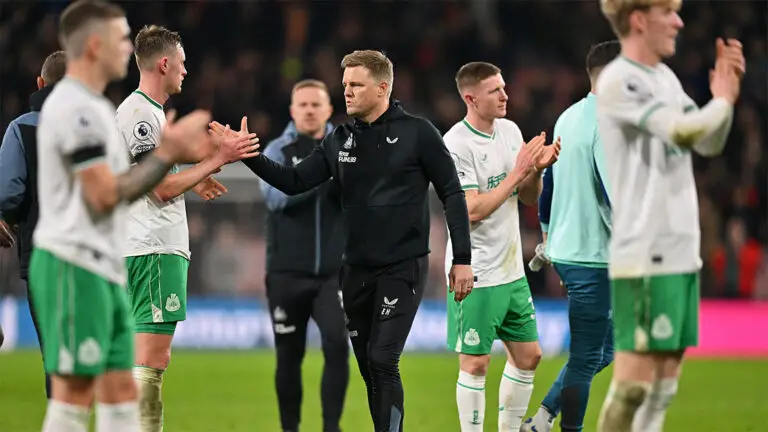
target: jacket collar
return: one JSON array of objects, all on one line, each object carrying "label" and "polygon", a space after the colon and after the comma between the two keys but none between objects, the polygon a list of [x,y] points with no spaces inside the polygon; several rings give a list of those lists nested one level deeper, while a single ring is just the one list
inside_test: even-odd
[{"label": "jacket collar", "polygon": [[31,111],[41,111],[43,104],[45,100],[50,94],[54,87],[54,85],[50,85],[44,87],[31,95],[29,99],[30,107]]}]

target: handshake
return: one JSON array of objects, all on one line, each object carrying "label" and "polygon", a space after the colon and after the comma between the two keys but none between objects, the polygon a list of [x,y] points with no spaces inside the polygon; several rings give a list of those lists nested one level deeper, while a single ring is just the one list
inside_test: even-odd
[{"label": "handshake", "polygon": [[247,117],[242,118],[240,131],[232,131],[229,127],[212,120],[210,112],[203,110],[197,110],[175,121],[176,113],[172,109],[167,115],[166,124],[162,131],[161,145],[157,148],[159,157],[171,163],[196,163],[206,159],[213,159],[221,166],[241,160],[258,156],[259,140],[255,133],[249,133],[247,125]]}]

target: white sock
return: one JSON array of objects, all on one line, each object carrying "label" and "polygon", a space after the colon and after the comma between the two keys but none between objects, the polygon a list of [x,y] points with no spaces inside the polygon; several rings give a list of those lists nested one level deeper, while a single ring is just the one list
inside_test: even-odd
[{"label": "white sock", "polygon": [[96,407],[96,432],[140,432],[139,419],[139,411],[137,402],[125,402],[116,404],[108,404],[98,403]]},{"label": "white sock", "polygon": [[89,428],[90,413],[88,408],[76,405],[69,404],[54,400],[50,400],[47,409],[42,430],[44,432],[87,432]]},{"label": "white sock", "polygon": [[667,408],[677,392],[678,386],[678,382],[676,378],[665,378],[660,380],[655,381],[649,394],[634,416],[633,424],[632,428],[633,432],[662,432]]},{"label": "white sock", "polygon": [[550,430],[554,422],[555,417],[543,406],[540,406],[537,412],[533,418],[533,425],[535,425],[539,431],[545,431]]},{"label": "white sock", "polygon": [[485,409],[485,388],[486,376],[475,376],[460,370],[456,388],[456,397],[458,409],[461,431],[464,432],[482,432]]},{"label": "white sock", "polygon": [[133,372],[134,380],[136,381],[139,393],[139,407],[141,432],[161,432],[163,428],[163,406],[161,394],[163,375],[163,370],[146,367],[134,367]]},{"label": "white sock", "polygon": [[510,364],[506,363],[501,380],[499,390],[499,401],[498,428],[499,432],[518,431],[521,425],[533,391],[533,382],[535,371],[526,371],[518,369]]}]

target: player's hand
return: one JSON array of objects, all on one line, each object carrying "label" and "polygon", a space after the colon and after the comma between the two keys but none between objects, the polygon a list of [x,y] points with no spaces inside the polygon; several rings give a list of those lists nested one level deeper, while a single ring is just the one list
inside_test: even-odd
[{"label": "player's hand", "polygon": [[259,147],[259,140],[256,134],[248,132],[247,117],[241,118],[241,126],[240,131],[232,131],[229,125],[224,126],[215,121],[209,123],[209,132],[214,136],[218,146],[218,152],[217,156],[223,164],[233,163],[240,160],[254,157],[260,154],[257,150]]},{"label": "player's hand", "polygon": [[170,110],[167,115],[166,124],[162,131],[161,144],[157,150],[164,157],[169,158],[170,162],[177,163],[202,160],[210,155],[214,149],[211,136],[206,132],[206,125],[210,122],[211,116],[210,111],[197,110],[181,118],[176,121],[176,110]]},{"label": "player's hand", "polygon": [[206,201],[211,201],[227,193],[228,191],[226,187],[211,176],[210,176],[205,179],[193,187],[192,191],[201,197]]},{"label": "player's hand", "polygon": [[746,64],[743,52],[743,47],[740,41],[736,39],[729,39],[725,41],[721,38],[716,39],[716,61],[722,61],[728,64],[730,68],[733,68],[737,77],[741,80],[746,71]]},{"label": "player's hand", "polygon": [[559,136],[552,145],[547,146],[543,146],[535,162],[535,168],[540,172],[549,167],[553,165],[558,159],[561,148],[561,140]]},{"label": "player's hand", "polygon": [[4,248],[8,248],[12,247],[15,243],[15,239],[12,228],[4,220],[0,220],[0,247]]},{"label": "player's hand", "polygon": [[741,82],[736,70],[730,62],[724,59],[720,59],[716,61],[714,69],[710,71],[710,89],[714,98],[724,98],[733,106],[739,98]]},{"label": "player's hand", "polygon": [[524,178],[536,169],[536,162],[538,159],[541,152],[543,151],[546,140],[546,133],[541,131],[541,134],[530,140],[527,144],[523,145],[516,158],[514,170],[520,173],[522,178]]},{"label": "player's hand", "polygon": [[453,292],[455,301],[460,302],[469,295],[472,290],[474,283],[474,277],[472,269],[470,265],[452,265],[449,274],[449,292]]}]

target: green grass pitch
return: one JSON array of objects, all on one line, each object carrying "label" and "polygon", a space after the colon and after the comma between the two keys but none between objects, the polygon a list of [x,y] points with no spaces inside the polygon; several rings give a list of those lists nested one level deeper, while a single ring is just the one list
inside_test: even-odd
[{"label": "green grass pitch", "polygon": [[[166,412],[164,432],[280,431],[273,382],[274,357],[272,351],[230,352],[178,351],[174,353],[163,387]],[[680,391],[668,415],[665,430],[674,432],[737,431],[768,431],[768,360],[703,360],[695,359],[685,365]],[[449,354],[418,354],[406,352],[401,362],[406,398],[405,430],[418,432],[459,431],[455,403],[456,357]],[[41,377],[41,362],[36,350],[0,354],[0,432],[40,431],[45,408]],[[304,366],[305,393],[302,414],[302,432],[321,432],[319,382],[323,360],[319,352],[308,352]],[[363,384],[352,359],[351,376],[342,424],[344,432],[372,431]],[[534,412],[565,359],[544,359],[538,370],[529,414]],[[503,356],[495,356],[489,373],[485,431],[496,431],[497,384],[503,367]],[[598,413],[610,378],[610,370],[606,370],[596,378],[584,431],[594,431]]]}]

